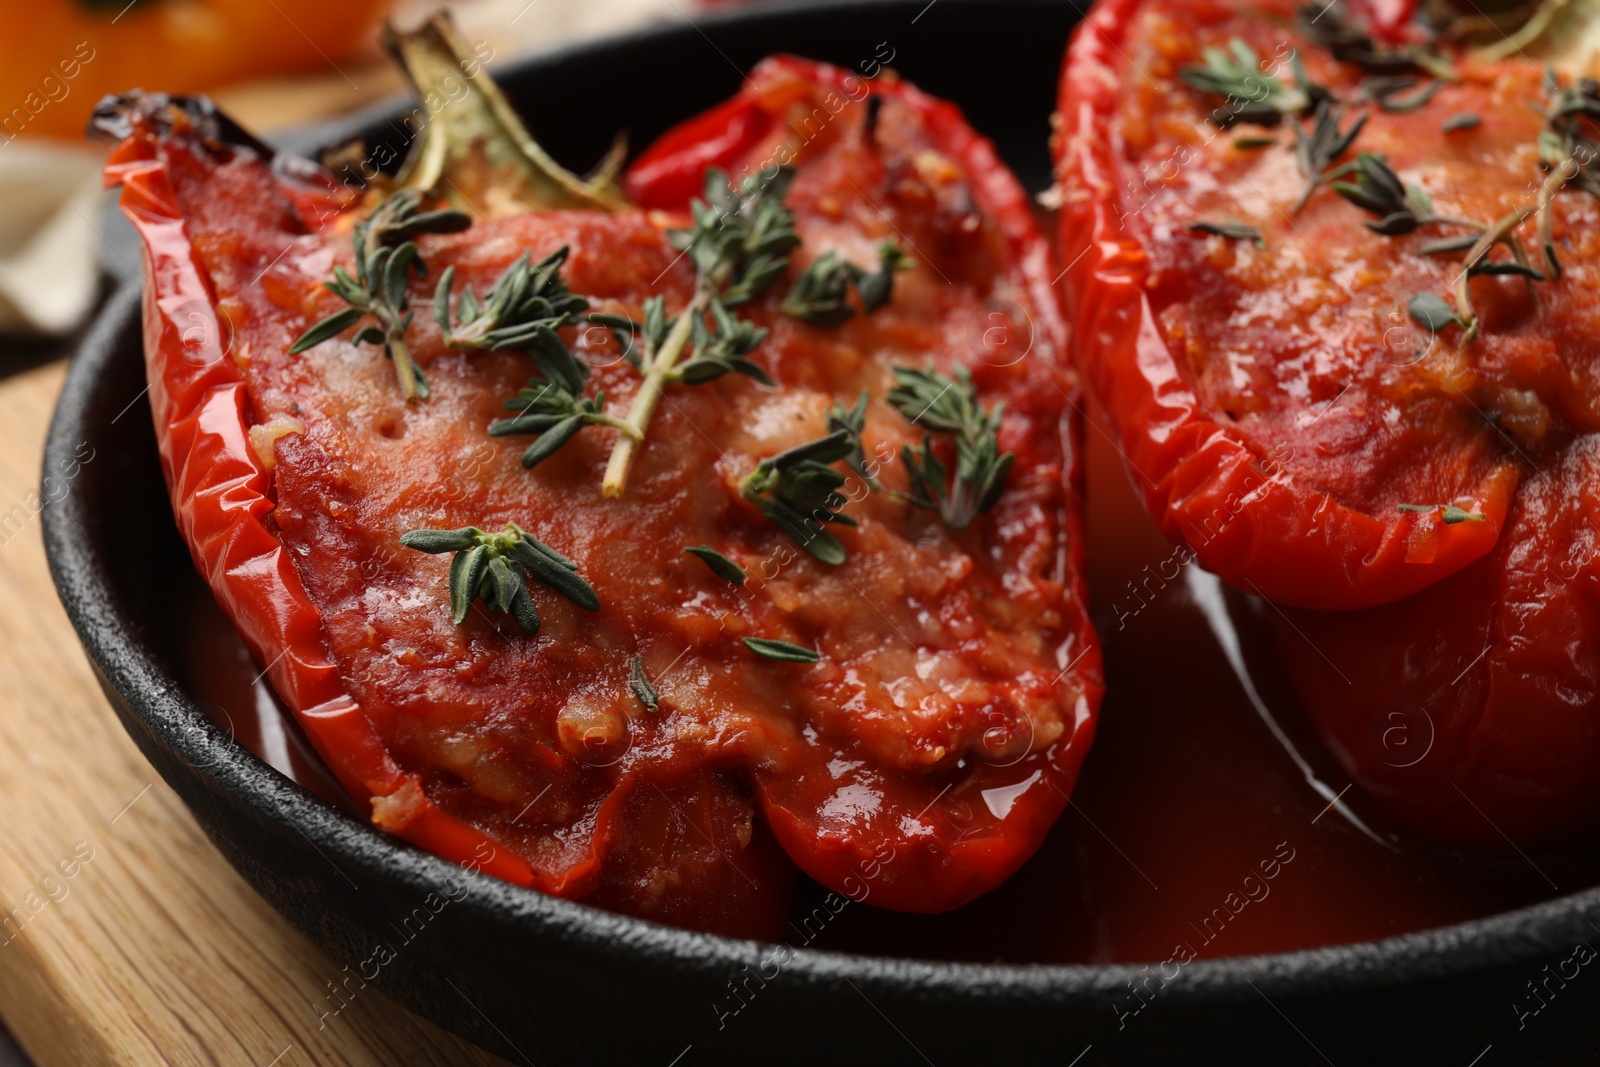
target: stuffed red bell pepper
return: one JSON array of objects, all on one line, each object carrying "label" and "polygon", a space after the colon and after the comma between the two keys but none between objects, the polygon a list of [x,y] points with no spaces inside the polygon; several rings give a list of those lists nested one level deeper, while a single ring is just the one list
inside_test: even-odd
[{"label": "stuffed red bell pepper", "polygon": [[[394,182],[362,191],[337,184],[323,169],[273,155],[197,101],[135,95],[107,103],[100,124],[123,138],[108,167],[151,257],[145,321],[152,408],[179,525],[203,574],[332,769],[380,827],[434,851],[550,893],[701,929],[770,938],[781,928],[794,864],[838,892],[896,909],[949,909],[995,886],[1028,858],[1063,807],[1094,729],[1100,665],[1083,609],[1073,389],[1048,253],[1014,179],[954,110],[886,74],[870,83],[824,65],[780,57],[758,66],[738,99],[649,148],[625,180],[576,178],[547,159],[443,22],[394,41],[421,93],[452,70],[471,92],[439,114]],[[1004,337],[972,327],[997,307],[1018,321]]]},{"label": "stuffed red bell pepper", "polygon": [[[1383,604],[1427,587],[1491,551],[1547,418],[1574,407],[1573,397],[1549,390],[1549,360],[1523,351],[1535,308],[1522,271],[1536,227],[1529,221],[1515,253],[1503,243],[1474,253],[1474,242],[1526,199],[1537,178],[1537,116],[1516,114],[1540,97],[1537,83],[1498,84],[1448,69],[1446,58],[1422,47],[1365,37],[1344,6],[1247,5],[1226,0],[1108,0],[1097,5],[1073,38],[1063,77],[1057,140],[1067,300],[1086,377],[1107,407],[1132,477],[1167,537],[1192,548],[1200,564],[1249,591],[1301,606],[1341,609]],[[1546,319],[1579,327],[1578,289],[1571,282],[1548,289]],[[1454,282],[1469,254],[1480,260],[1464,303]]]},{"label": "stuffed red bell pepper", "polygon": [[1073,40],[1062,84],[1059,158],[1068,302],[1086,375],[1108,407],[1133,478],[1167,535],[1192,547],[1199,562],[1250,592],[1320,611],[1263,609],[1311,715],[1350,774],[1406,821],[1452,837],[1499,845],[1558,841],[1600,824],[1600,617],[1596,611],[1596,455],[1600,417],[1595,290],[1600,281],[1600,183],[1595,170],[1600,91],[1584,70],[1567,73],[1535,31],[1509,47],[1497,32],[1487,48],[1440,42],[1404,3],[1377,13],[1356,6],[1202,0],[1111,0],[1098,6]]}]

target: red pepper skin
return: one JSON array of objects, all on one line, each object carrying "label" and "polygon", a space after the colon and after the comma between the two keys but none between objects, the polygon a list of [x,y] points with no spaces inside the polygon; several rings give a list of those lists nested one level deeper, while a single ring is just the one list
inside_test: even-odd
[{"label": "red pepper skin", "polygon": [[1376,39],[1394,44],[1413,43],[1424,43],[1426,39],[1425,30],[1416,20],[1417,6],[1415,0],[1361,0],[1361,2],[1347,5],[1367,28],[1369,33]]},{"label": "red pepper skin", "polygon": [[727,169],[768,137],[776,119],[746,91],[712,110],[676,126],[646,148],[625,174],[624,187],[630,198],[642,208],[662,210],[683,210],[691,199],[702,194],[705,169],[715,166]]},{"label": "red pepper skin", "polygon": [[[312,604],[289,555],[265,521],[273,509],[272,478],[248,440],[248,399],[243,379],[227,351],[226,337],[204,269],[197,260],[166,167],[151,138],[135,135],[124,141],[107,160],[106,184],[123,186],[121,207],[143,239],[146,277],[144,324],[149,396],[160,454],[178,526],[200,572],[281,695],[337,778],[361,805],[405,787],[407,781],[344,686],[325,649],[319,610]],[[513,882],[532,883],[532,869],[480,831],[442,811],[424,796],[421,814],[404,829],[406,839],[437,854]],[[302,190],[305,200],[339,207],[339,193],[332,187]]]},{"label": "red pepper skin", "polygon": [[[842,122],[856,123],[869,93],[914,109],[941,153],[960,165],[981,215],[993,221],[1004,242],[1011,271],[1031,301],[1035,346],[1029,357],[1056,369],[1039,377],[1040,390],[1065,388],[1071,394],[1061,427],[1037,447],[1063,450],[1062,476],[1067,492],[1063,609],[1077,631],[1069,670],[1082,692],[1066,733],[1051,746],[1014,762],[973,763],[958,789],[912,774],[884,775],[883,792],[896,800],[890,817],[841,833],[830,825],[826,805],[836,786],[827,767],[850,752],[823,750],[804,773],[774,778],[755,766],[751,776],[769,822],[789,856],[811,877],[847,896],[898,911],[942,911],[962,904],[998,885],[1033,854],[1064,807],[1092,738],[1103,685],[1099,649],[1083,609],[1087,595],[1082,580],[1080,434],[1075,384],[1066,365],[1066,328],[1056,291],[1054,257],[1037,228],[1028,198],[987,140],[973,131],[955,105],[933,98],[889,74],[871,81],[839,68],[780,55],[755,68],[740,95],[709,113],[675,128],[646,150],[624,176],[626,193],[642,206],[681,212],[702,189],[706,167],[717,166],[735,175],[765,171],[788,160],[786,145],[802,160],[813,109],[824,106]],[[933,834],[907,833],[897,825],[903,812],[920,810],[940,828]],[[971,367],[980,387],[985,384],[985,367]]]},{"label": "red pepper skin", "polygon": [[1495,849],[1566,843],[1600,826],[1600,545],[1592,518],[1600,504],[1600,462],[1591,441],[1548,463],[1544,477],[1523,482],[1503,540],[1489,557],[1406,601],[1354,613],[1266,612],[1292,680],[1314,724],[1351,777],[1397,818],[1434,836]]},{"label": "red pepper skin", "polygon": [[[1291,462],[1251,447],[1232,424],[1201,404],[1190,379],[1180,343],[1165,335],[1151,303],[1149,260],[1138,205],[1123,197],[1139,178],[1124,156],[1117,114],[1119,91],[1128,68],[1124,40],[1144,0],[1101,0],[1074,33],[1060,83],[1059,120],[1053,146],[1062,190],[1061,259],[1068,264],[1064,291],[1080,367],[1110,416],[1127,466],[1150,512],[1170,541],[1190,544],[1202,566],[1244,589],[1287,604],[1322,609],[1353,609],[1394,601],[1426,588],[1489,553],[1500,533],[1514,480],[1505,471],[1481,482],[1485,521],[1445,525],[1432,518],[1387,510],[1381,518],[1349,506],[1296,474]],[[1196,10],[1215,13],[1230,6],[1201,0]]]}]

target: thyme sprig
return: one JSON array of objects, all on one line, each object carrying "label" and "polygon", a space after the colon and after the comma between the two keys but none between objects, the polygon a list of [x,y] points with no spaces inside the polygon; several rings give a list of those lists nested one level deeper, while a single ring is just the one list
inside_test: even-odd
[{"label": "thyme sprig", "polygon": [[1385,236],[1399,236],[1411,233],[1425,225],[1459,226],[1481,231],[1485,225],[1474,220],[1434,214],[1430,196],[1419,186],[1406,184],[1390,166],[1382,155],[1362,152],[1347,166],[1336,171],[1334,177],[1353,176],[1353,180],[1332,181],[1331,186],[1343,198],[1377,218],[1363,224],[1372,231]]},{"label": "thyme sprig", "polygon": [[852,406],[848,408],[836,401],[831,407],[827,419],[827,428],[830,433],[844,432],[848,434],[851,448],[845,459],[848,466],[863,479],[874,492],[882,487],[867,465],[862,435],[865,429],[866,413],[870,398],[868,390],[863,389]]},{"label": "thyme sprig", "polygon": [[1262,71],[1262,60],[1250,45],[1238,38],[1231,38],[1226,50],[1209,46],[1202,51],[1203,63],[1182,66],[1178,72],[1181,79],[1200,92],[1223,97],[1228,103],[1212,113],[1211,120],[1224,130],[1238,122],[1266,126],[1276,125],[1285,114],[1299,114],[1311,106],[1312,97],[1302,85],[1291,86]]},{"label": "thyme sprig", "polygon": [[662,307],[655,317],[659,328],[652,329],[648,310],[639,337],[638,364],[644,379],[624,421],[632,430],[619,436],[601,484],[604,496],[617,497],[623,492],[650,421],[668,383],[690,380],[673,372],[692,344],[706,364],[694,373],[701,382],[732,370],[763,379],[765,375],[745,357],[765,335],[727,312],[755,298],[772,285],[785,269],[791,250],[799,244],[792,214],[783,202],[792,172],[780,169],[770,180],[754,174],[736,189],[721,169],[709,168],[703,197],[690,205],[694,224],[688,229],[671,231],[669,237],[696,268],[695,290],[689,305],[669,321]]},{"label": "thyme sprig", "polygon": [[[1418,249],[1420,254],[1464,254],[1454,289],[1454,307],[1433,293],[1419,293],[1408,302],[1408,311],[1412,318],[1435,332],[1451,324],[1463,327],[1462,344],[1468,344],[1479,335],[1480,325],[1471,296],[1470,278],[1481,275],[1522,276],[1531,288],[1533,282],[1546,280],[1546,275],[1533,267],[1516,230],[1536,209],[1524,205],[1477,232],[1433,242]],[[1512,256],[1511,260],[1491,261],[1487,257],[1497,244],[1506,244]]]},{"label": "thyme sprig", "polygon": [[[896,383],[886,399],[906,420],[927,430],[920,449],[902,445],[901,457],[908,473],[910,493],[904,495],[908,502],[937,512],[947,527],[958,531],[967,528],[981,512],[993,506],[1000,494],[1015,455],[998,451],[998,432],[1003,416],[1003,402],[986,410],[979,401],[969,373],[959,365],[953,377],[929,368],[918,369],[899,366],[894,368]],[[956,465],[952,477],[933,448],[933,434],[954,436],[956,445]]]},{"label": "thyme sprig", "polygon": [[1322,100],[1316,106],[1309,132],[1299,124],[1295,126],[1297,166],[1308,182],[1290,212],[1297,215],[1304,207],[1317,187],[1333,178],[1338,172],[1331,167],[1334,161],[1347,151],[1366,123],[1368,116],[1364,114],[1355,119],[1348,129],[1340,130],[1343,108]]},{"label": "thyme sprig", "polygon": [[1588,136],[1584,121],[1600,122],[1600,82],[1592,78],[1578,78],[1570,86],[1562,87],[1554,71],[1547,71],[1544,80],[1547,102],[1544,112],[1548,123],[1538,139],[1541,163],[1549,172],[1540,190],[1536,208],[1540,245],[1552,276],[1561,277],[1562,267],[1556,255],[1552,229],[1551,205],[1556,194],[1569,183],[1600,198],[1600,175],[1590,168],[1600,154],[1600,144]]},{"label": "thyme sprig", "polygon": [[729,373],[740,373],[772,388],[776,384],[766,371],[748,357],[769,335],[769,331],[734,315],[722,300],[713,297],[708,304],[708,315],[694,315],[691,320],[691,358],[662,376],[665,382],[679,382],[689,385],[703,384]]},{"label": "thyme sprig", "polygon": [[570,250],[565,245],[533,265],[526,251],[502,273],[480,302],[468,284],[456,304],[453,326],[450,309],[455,267],[447,267],[435,287],[434,313],[446,345],[454,348],[496,350],[525,347],[538,342],[588,309],[588,300],[571,293],[561,272]]},{"label": "thyme sprig", "polygon": [[800,274],[781,305],[784,314],[820,326],[838,326],[853,316],[856,312],[847,299],[861,269],[840,258],[831,250],[812,261]]},{"label": "thyme sprig", "polygon": [[824,527],[828,524],[856,525],[855,520],[839,511],[848,500],[840,491],[848,477],[830,465],[849,456],[854,448],[850,433],[840,429],[818,439],[789,449],[765,459],[740,482],[741,495],[784,531],[801,548],[824,564],[839,566],[846,558],[844,546]]},{"label": "thyme sprig", "polygon": [[[1335,181],[1331,185],[1343,198],[1377,218],[1364,224],[1375,232],[1390,237],[1406,235],[1428,225],[1461,227],[1471,231],[1424,244],[1416,250],[1423,255],[1464,254],[1454,293],[1454,309],[1434,294],[1417,294],[1408,303],[1408,313],[1417,321],[1434,332],[1454,323],[1464,328],[1462,344],[1470,343],[1478,334],[1480,327],[1471,297],[1469,278],[1480,275],[1519,275],[1531,282],[1545,280],[1545,275],[1530,265],[1526,250],[1515,231],[1534,209],[1524,207],[1488,225],[1469,219],[1433,213],[1431,198],[1419,186],[1407,185],[1379,154],[1361,153],[1341,172],[1355,176],[1353,181]],[[1491,261],[1487,257],[1498,244],[1505,244],[1513,257],[1510,261]]]},{"label": "thyme sprig", "polygon": [[591,397],[583,395],[591,369],[551,333],[548,340],[530,349],[528,353],[539,373],[515,396],[506,400],[503,405],[517,414],[490,423],[488,434],[495,437],[533,434],[537,439],[525,449],[521,457],[521,464],[529,470],[552,455],[575,436],[586,425],[608,425],[625,434],[633,432],[631,426],[604,411],[605,393],[601,390]]},{"label": "thyme sprig", "polygon": [[911,268],[909,257],[895,242],[885,241],[879,245],[879,264],[877,270],[869,271],[845,260],[831,250],[813,260],[796,279],[780,308],[787,315],[819,326],[832,327],[840,325],[857,314],[848,297],[853,288],[865,314],[870,314],[888,303],[891,297],[894,273]]},{"label": "thyme sprig", "polygon": [[425,277],[426,267],[412,238],[422,233],[456,233],[471,226],[471,217],[453,209],[421,211],[422,194],[414,189],[402,189],[381,202],[366,219],[353,226],[354,277],[341,265],[335,265],[332,279],[323,285],[350,305],[313,325],[292,344],[289,354],[298,354],[337,335],[369,317],[373,322],[356,333],[354,342],[382,345],[384,356],[392,361],[405,400],[428,397],[429,389],[426,378],[412,360],[405,336],[412,320],[406,287],[412,273]]},{"label": "thyme sprig", "polygon": [[598,611],[601,604],[593,588],[577,572],[577,563],[532,536],[515,523],[508,523],[503,533],[491,534],[475,527],[446,530],[421,529],[408,532],[399,539],[404,546],[430,554],[453,553],[449,577],[449,592],[452,622],[463,623],[474,599],[482,599],[489,608],[510,614],[524,634],[537,634],[541,623],[526,582],[531,577],[585,610]]},{"label": "thyme sprig", "polygon": [[[721,300],[714,298],[709,301],[706,314],[691,321],[688,346],[689,358],[661,375],[663,384],[698,385],[730,373],[744,374],[770,387],[775,384],[765,370],[746,357],[765,340],[770,332],[734,315]],[[666,315],[664,298],[657,296],[644,301],[642,322],[610,314],[589,314],[586,321],[612,328],[630,363],[640,368],[642,351],[660,351],[679,317]]]},{"label": "thyme sprig", "polygon": [[1340,0],[1325,3],[1319,0],[1302,6],[1296,14],[1296,27],[1300,33],[1325,49],[1338,60],[1356,65],[1372,75],[1399,75],[1421,71],[1443,80],[1454,81],[1458,76],[1449,61],[1442,55],[1426,47],[1411,45],[1394,48],[1384,45],[1356,27]]},{"label": "thyme sprig", "polygon": [[895,242],[885,241],[880,243],[878,250],[879,261],[877,270],[863,274],[856,281],[857,295],[861,302],[864,313],[869,314],[888,304],[892,297],[895,274],[913,269],[911,257]]},{"label": "thyme sprig", "polygon": [[604,411],[604,393],[584,396],[591,368],[571,351],[558,332],[589,308],[588,300],[571,292],[561,272],[570,251],[564,246],[534,264],[526,252],[502,273],[480,301],[469,283],[451,308],[455,267],[445,268],[434,291],[434,314],[446,346],[467,350],[522,349],[534,364],[537,375],[504,405],[516,415],[492,422],[487,431],[492,436],[534,435],[537,439],[523,452],[521,463],[531,469],[567,443],[586,425],[607,425],[629,433],[632,428]]},{"label": "thyme sprig", "polygon": [[[1514,210],[1486,228],[1464,256],[1463,268],[1457,276],[1455,288],[1455,301],[1458,317],[1466,324],[1461,343],[1468,344],[1478,336],[1481,326],[1471,297],[1470,280],[1475,274],[1495,273],[1486,258],[1495,245],[1506,242],[1517,263],[1527,266],[1526,255],[1514,231],[1537,209],[1531,206],[1523,206]],[[1543,280],[1542,276],[1528,267],[1527,272],[1530,286],[1533,280]]]}]

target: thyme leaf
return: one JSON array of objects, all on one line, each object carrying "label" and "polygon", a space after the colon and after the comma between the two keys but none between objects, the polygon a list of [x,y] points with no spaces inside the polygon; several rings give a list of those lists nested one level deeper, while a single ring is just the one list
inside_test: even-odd
[{"label": "thyme leaf", "polygon": [[659,692],[645,673],[642,656],[635,655],[631,663],[629,684],[632,691],[648,711],[653,714],[659,712]]},{"label": "thyme leaf", "polygon": [[1512,276],[1523,277],[1533,281],[1546,281],[1546,275],[1529,264],[1515,261],[1493,261],[1481,260],[1468,268],[1468,274],[1475,276]]},{"label": "thyme leaf", "polygon": [[1431,331],[1437,332],[1451,325],[1465,325],[1451,305],[1436,294],[1429,292],[1423,292],[1412,297],[1407,306],[1408,313],[1417,322]]},{"label": "thyme leaf", "polygon": [[1266,244],[1262,231],[1256,227],[1232,221],[1215,221],[1199,220],[1189,224],[1187,228],[1193,232],[1221,237],[1228,240],[1249,240],[1258,248],[1265,248]]},{"label": "thyme leaf", "polygon": [[1243,39],[1231,38],[1226,50],[1210,47],[1202,51],[1203,64],[1181,66],[1178,72],[1181,79],[1200,92],[1225,98],[1225,106],[1214,111],[1210,117],[1213,124],[1225,129],[1237,123],[1271,126],[1277,124],[1284,114],[1298,114],[1310,106],[1310,96],[1303,88],[1290,86],[1263,72],[1260,56]]},{"label": "thyme leaf", "polygon": [[736,562],[706,545],[685,547],[684,551],[702,560],[715,575],[735,585],[744,585],[747,578],[745,570]]},{"label": "thyme leaf", "polygon": [[1358,88],[1356,102],[1369,102],[1377,105],[1381,110],[1392,113],[1405,113],[1418,110],[1430,101],[1443,85],[1438,81],[1430,81],[1419,89],[1420,79],[1409,75],[1392,75],[1365,78]]},{"label": "thyme leaf", "polygon": [[765,658],[778,661],[814,664],[820,660],[820,655],[813,649],[780,640],[755,637],[746,637],[741,640],[750,651]]}]

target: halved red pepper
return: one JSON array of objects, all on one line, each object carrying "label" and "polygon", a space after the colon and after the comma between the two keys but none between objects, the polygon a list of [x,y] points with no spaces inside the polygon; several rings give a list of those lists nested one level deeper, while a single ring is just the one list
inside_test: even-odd
[{"label": "halved red pepper", "polygon": [[[1074,33],[1063,72],[1054,148],[1062,197],[1061,248],[1077,357],[1112,421],[1130,475],[1167,538],[1191,546],[1200,564],[1244,589],[1286,603],[1322,609],[1358,608],[1397,600],[1439,581],[1491,551],[1502,529],[1518,468],[1464,398],[1444,397],[1405,414],[1386,372],[1409,364],[1419,330],[1408,316],[1401,275],[1441,288],[1449,264],[1403,264],[1391,241],[1363,229],[1360,214],[1324,186],[1297,215],[1292,137],[1243,125],[1222,132],[1210,118],[1230,105],[1184,85],[1178,70],[1236,39],[1250,44],[1269,75],[1289,84],[1291,52],[1314,77],[1351,96],[1362,74],[1338,63],[1291,27],[1297,4],[1283,0],[1261,7],[1224,0],[1100,0]],[[1404,152],[1406,126],[1428,127],[1413,146],[1438,142],[1439,115],[1463,89],[1452,84],[1415,115],[1383,115],[1394,147],[1375,145],[1379,123],[1370,123],[1355,150]],[[1186,227],[1247,214],[1265,234],[1261,253],[1198,236]],[[1483,520],[1447,525],[1440,510],[1402,511],[1399,504],[1459,504]],[[1263,132],[1276,142],[1265,148],[1235,148],[1235,140]],[[1398,422],[1363,419],[1368,411],[1401,410]],[[1379,272],[1395,278],[1368,300]],[[1344,317],[1324,322],[1316,308]]]},{"label": "halved red pepper", "polygon": [[1551,476],[1523,485],[1503,537],[1490,556],[1405,601],[1356,612],[1266,611],[1291,679],[1315,726],[1352,779],[1402,822],[1436,836],[1496,850],[1564,845],[1600,827],[1600,538],[1591,519],[1600,505],[1600,466],[1591,440],[1552,464]]},{"label": "halved red pepper", "polygon": [[[1167,536],[1194,545],[1199,562],[1246,589],[1299,607],[1262,607],[1303,704],[1345,770],[1392,814],[1432,834],[1497,848],[1564,842],[1600,824],[1600,615],[1597,611],[1596,446],[1600,415],[1592,293],[1600,278],[1600,200],[1576,185],[1550,185],[1545,70],[1520,55],[1497,59],[1449,50],[1455,71],[1437,81],[1414,69],[1419,96],[1367,109],[1358,136],[1312,188],[1294,152],[1315,135],[1311,116],[1286,116],[1273,128],[1223,123],[1230,102],[1185,83],[1183,70],[1206,62],[1205,48],[1254,51],[1262,76],[1301,86],[1289,57],[1345,105],[1336,121],[1350,131],[1371,72],[1335,58],[1306,26],[1322,13],[1359,31],[1370,13],[1360,7],[1310,7],[1297,25],[1293,4],[1198,0],[1109,0],[1096,7],[1073,41],[1062,81],[1059,163],[1065,206],[1062,239],[1080,358],[1111,414],[1133,478]],[[1543,189],[1560,272],[1541,259],[1533,277],[1471,273],[1432,242],[1478,238],[1474,220],[1506,220],[1531,248]],[[1422,220],[1388,228],[1335,187],[1359,152],[1390,167]],[[1419,293],[1452,302],[1465,283],[1478,319],[1475,338],[1454,317],[1428,328],[1411,308]],[[1390,40],[1422,41],[1408,4],[1386,5],[1373,21]],[[1194,223],[1221,224],[1225,234],[1191,232]]]},{"label": "halved red pepper", "polygon": [[[773,333],[762,351],[779,386],[811,390],[887,376],[861,360],[855,345],[903,345],[906,363],[966,361],[980,395],[1007,401],[999,445],[1018,457],[992,511],[957,539],[907,506],[873,498],[858,529],[839,533],[856,555],[832,572],[802,556],[747,503],[722,498],[746,464],[728,415],[759,387],[740,379],[673,394],[628,500],[556,509],[537,493],[594,491],[589,434],[531,477],[515,463],[522,445],[488,440],[477,426],[525,376],[512,356],[452,353],[421,323],[411,348],[432,381],[433,398],[407,405],[375,350],[340,342],[295,358],[285,352],[294,335],[337,307],[316,283],[346,252],[359,198],[317,169],[278,159],[199,103],[144,96],[120,100],[106,120],[124,139],[107,168],[147,246],[146,348],[155,427],[180,529],[213,590],[338,778],[385,829],[447,857],[544,891],[692,927],[772,937],[782,922],[792,870],[772,842],[834,890],[892,908],[939,911],[989,890],[1027,860],[1063,807],[1090,739],[1102,684],[1079,574],[1077,429],[1048,247],[1034,228],[1024,193],[957,111],[888,76],[870,86],[828,66],[783,58],[762,64],[736,102],[646,153],[628,178],[629,192],[666,213],[578,211],[500,217],[463,235],[419,239],[435,272],[447,261],[482,292],[524,247],[538,255],[566,242],[573,288],[635,314],[654,281],[673,306],[693,279],[663,233],[688,194],[684,178],[714,163],[765,168],[783,135],[766,117],[826,113],[834,120],[788,154],[801,170],[789,198],[807,236],[866,217],[920,247],[901,302],[834,335],[778,314],[779,289],[743,311]],[[601,556],[649,545],[652,589],[678,599],[630,617],[607,606],[577,629],[569,605],[539,606],[562,643],[505,634],[487,615],[441,629],[443,566],[397,545],[396,515],[437,514],[440,527],[532,515]],[[931,672],[864,689],[857,676],[881,649],[831,646],[861,630],[853,622],[823,629],[777,603],[861,581],[904,585],[907,604],[873,604],[884,620],[926,616],[904,663]],[[580,761],[587,733],[555,720],[564,686],[626,695],[632,640],[661,687],[661,712],[630,711],[632,741],[614,760]],[[705,537],[755,568],[785,560],[760,588],[735,595],[683,551],[672,501],[693,505]],[[762,666],[733,635],[777,636],[776,627],[823,648],[821,667]],[[925,573],[891,571],[865,540],[905,523],[947,553],[916,556]],[[434,436],[486,451],[472,478],[450,480],[446,453],[393,460],[388,441]],[[501,740],[484,742],[471,728],[474,704],[525,694],[526,712],[488,711]],[[637,380],[623,359],[594,367],[608,397],[625,404]],[[811,398],[781,425],[764,415],[754,436],[800,433],[823,415]],[[610,605],[637,575],[599,563],[586,573]],[[508,777],[483,776],[479,743],[524,762]],[[876,414],[868,424],[888,451],[917,432]],[[767,692],[773,707],[717,695],[721,677]],[[548,787],[556,813],[536,832],[519,821]],[[398,503],[373,512],[364,478],[381,475]],[[670,633],[697,650],[678,692]],[[429,659],[438,642],[472,652],[471,662]],[[810,692],[819,720],[807,721],[788,694]],[[318,384],[317,374],[341,377],[357,404]],[[467,725],[454,733],[429,724],[454,714]],[[403,668],[366,652],[399,647]],[[431,754],[448,741],[452,770]],[[908,708],[891,691],[922,692]],[[517,795],[490,803],[489,787]]]},{"label": "halved red pepper", "polygon": [[[914,165],[949,183],[958,201],[929,199],[929,212],[964,212],[992,228],[1018,302],[989,306],[969,329],[969,344],[995,346],[971,369],[979,384],[999,383],[1025,364],[1030,387],[1014,390],[1007,410],[1038,419],[1031,432],[1050,439],[1006,445],[1062,451],[1058,476],[1067,486],[1061,595],[1073,635],[1062,649],[1062,675],[1079,691],[1059,739],[1018,756],[962,760],[959,776],[888,775],[862,789],[865,797],[884,791],[895,799],[869,826],[833,815],[841,797],[839,765],[855,755],[850,748],[817,741],[817,757],[798,774],[751,773],[779,842],[803,870],[826,885],[898,910],[941,910],[968,901],[1000,882],[1030,857],[1064,807],[1090,740],[1101,690],[1099,653],[1085,615],[1079,511],[1078,421],[1074,380],[1067,369],[1066,331],[1053,286],[1053,258],[1035,223],[1030,201],[988,141],[970,128],[957,106],[926,95],[889,72],[870,80],[840,68],[780,56],[759,64],[733,100],[670,131],[644,151],[624,175],[624,190],[642,206],[682,212],[701,187],[708,166],[744,175],[805,159],[807,145],[852,136],[888,100],[914,112],[932,147],[903,168],[905,196],[929,196],[913,186]],[[882,213],[864,189],[884,177],[855,159],[841,164],[854,206],[815,205],[826,213]],[[998,720],[991,742],[997,754],[1020,739]],[[908,809],[919,816],[908,830],[902,820]],[[1022,356],[1007,354],[1007,347],[1030,346]]]}]

